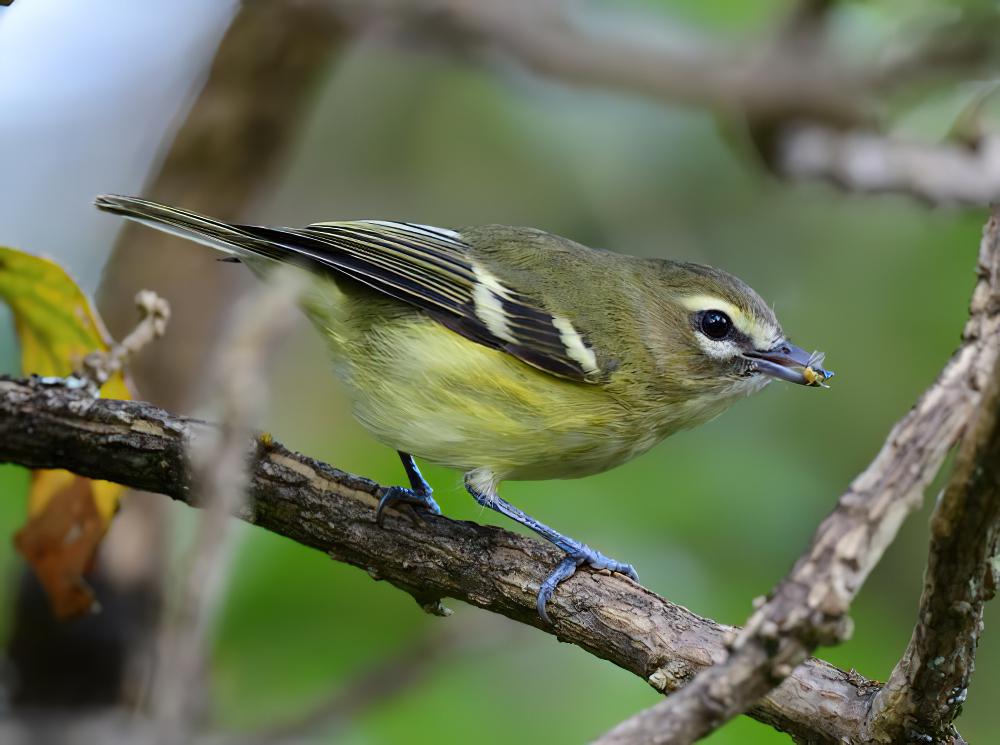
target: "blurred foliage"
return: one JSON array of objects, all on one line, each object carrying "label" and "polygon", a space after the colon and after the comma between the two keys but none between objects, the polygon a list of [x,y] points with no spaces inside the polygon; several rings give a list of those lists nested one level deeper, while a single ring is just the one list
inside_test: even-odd
[{"label": "blurred foliage", "polygon": [[[899,197],[852,197],[823,186],[782,184],[768,178],[709,114],[610,94],[551,85],[511,71],[504,77],[411,46],[368,41],[356,46],[331,75],[274,195],[253,210],[254,223],[298,224],[322,219],[383,218],[455,226],[492,222],[531,225],[623,252],[702,261],[733,271],[773,303],[790,336],[803,347],[823,349],[838,376],[826,392],[776,384],[706,426],[679,435],[627,466],[580,481],[504,484],[505,497],[551,525],[637,567],[646,585],[702,615],[738,624],[751,612],[750,599],[767,591],[786,572],[838,495],[873,456],[891,426],[931,381],[957,344],[974,278],[975,259],[984,212],[934,210]],[[296,719],[378,661],[390,658],[433,625],[476,621],[484,614],[452,600],[453,619],[428,618],[408,596],[286,540],[243,526],[243,542],[218,628],[212,666],[217,725],[253,731]],[[518,627],[492,641],[489,624],[483,646],[455,652],[406,693],[369,708],[337,735],[317,731],[316,742],[583,742],[659,698],[644,682],[547,635]],[[314,333],[304,325],[284,346],[275,370],[268,430],[291,447],[388,484],[404,479],[395,454],[373,442],[351,417]],[[883,680],[907,643],[915,613],[926,549],[928,508],[910,521],[857,600],[854,639],[822,656]],[[661,10],[716,31],[753,34],[789,4],[639,0],[615,4],[636,11]],[[1000,694],[1000,638],[993,627],[998,610],[989,607],[975,678],[958,728],[972,742],[992,741],[995,720],[991,702]],[[473,504],[453,471],[425,469],[444,511],[454,518],[513,526]],[[909,4],[848,3],[836,22],[872,39],[871,27],[914,12]],[[743,717],[709,738],[715,745],[789,742],[786,737]],[[23,473],[0,469],[0,485],[10,495],[25,487]],[[24,517],[20,499],[0,500],[4,526]],[[0,544],[3,571],[11,572],[10,550]],[[189,509],[175,509],[182,527],[193,519]],[[9,584],[0,582],[0,602],[8,602]],[[177,553],[189,545],[181,529]]]},{"label": "blurred foliage", "polygon": [[[28,520],[14,538],[16,546],[32,566],[49,595],[56,616],[70,618],[91,612],[94,596],[82,575],[90,570],[99,544],[115,513],[124,488],[114,483],[93,480],[60,469],[34,471],[28,497]],[[56,262],[0,245],[0,297],[11,309],[21,352],[21,373],[61,377],[78,370],[86,355],[108,351],[111,342],[98,315],[74,280]],[[102,396],[120,399],[131,398],[121,371],[112,375],[99,390]]]}]

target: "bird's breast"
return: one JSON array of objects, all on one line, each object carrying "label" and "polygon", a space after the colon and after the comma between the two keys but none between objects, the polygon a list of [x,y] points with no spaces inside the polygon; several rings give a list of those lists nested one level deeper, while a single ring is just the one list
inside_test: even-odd
[{"label": "bird's breast", "polygon": [[327,331],[340,375],[353,399],[356,418],[381,442],[434,463],[466,471],[487,468],[501,479],[529,480],[585,476],[612,468],[647,450],[668,433],[665,422],[644,421],[637,411],[607,386],[563,380],[534,368],[503,352],[472,342],[422,315],[413,314],[377,324],[377,331],[360,333],[349,324],[328,324]]}]

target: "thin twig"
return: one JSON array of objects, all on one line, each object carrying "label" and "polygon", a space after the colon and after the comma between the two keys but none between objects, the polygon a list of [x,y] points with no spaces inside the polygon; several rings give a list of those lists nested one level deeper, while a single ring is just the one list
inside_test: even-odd
[{"label": "thin twig", "polygon": [[243,299],[236,308],[233,327],[224,341],[210,376],[219,398],[222,422],[208,441],[200,441],[198,449],[190,452],[194,480],[203,510],[195,544],[184,578],[183,590],[176,603],[166,609],[167,617],[160,642],[159,659],[151,695],[159,743],[187,742],[201,717],[204,701],[203,670],[210,623],[214,617],[233,551],[232,532],[227,529],[230,516],[241,509],[249,481],[246,443],[259,423],[266,399],[266,386],[263,376],[267,352],[296,316],[295,305],[304,283],[301,274],[293,271],[280,272],[257,292]]},{"label": "thin twig", "polygon": [[128,359],[155,340],[163,336],[170,318],[170,308],[168,302],[151,290],[143,290],[135,295],[135,303],[140,313],[140,320],[133,330],[120,342],[114,345],[107,351],[96,351],[89,354],[83,359],[77,376],[89,381],[98,389],[116,373],[122,370]]},{"label": "thin twig", "polygon": [[788,576],[750,618],[725,661],[706,670],[677,693],[615,728],[598,741],[602,745],[630,742],[689,743],[698,740],[747,708],[786,678],[818,645],[837,643],[850,635],[851,623],[847,615],[851,601],[896,534],[905,517],[921,506],[923,493],[971,417],[983,402],[982,381],[994,371],[1000,347],[1000,211],[995,211],[984,228],[979,260],[980,272],[961,346],[919,403],[892,429],[880,453],[840,499],[835,510],[821,523],[811,543]]}]

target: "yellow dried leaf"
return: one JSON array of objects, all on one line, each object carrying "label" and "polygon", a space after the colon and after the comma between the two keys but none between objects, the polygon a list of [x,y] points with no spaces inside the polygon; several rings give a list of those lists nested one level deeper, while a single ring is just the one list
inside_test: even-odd
[{"label": "yellow dried leaf", "polygon": [[[32,565],[49,594],[55,612],[62,617],[78,615],[93,607],[93,595],[83,578],[116,510],[124,488],[116,484],[84,478],[62,470],[35,471],[30,491],[28,520],[15,539],[18,549]],[[73,372],[88,353],[109,350],[110,337],[88,299],[68,274],[56,262],[0,246],[0,297],[11,307],[21,350],[22,373],[49,376],[66,376]],[[128,400],[131,396],[123,375],[118,372],[101,387],[101,396]]]}]

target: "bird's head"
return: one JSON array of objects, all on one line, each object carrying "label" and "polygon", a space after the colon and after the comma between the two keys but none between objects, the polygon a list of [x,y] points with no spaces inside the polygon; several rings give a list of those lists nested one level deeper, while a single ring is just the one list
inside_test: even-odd
[{"label": "bird's head", "polygon": [[694,264],[678,264],[670,271],[671,324],[680,343],[684,383],[723,396],[754,392],[775,378],[807,386],[824,387],[834,373],[822,367],[824,355],[817,352],[810,353],[792,343],[785,335],[771,307],[751,288],[735,276],[710,267]]}]

